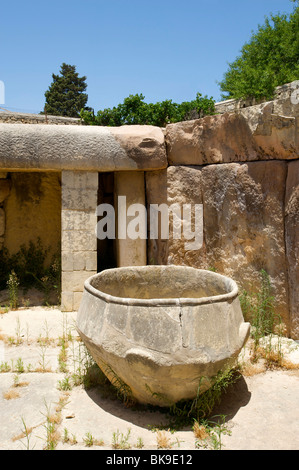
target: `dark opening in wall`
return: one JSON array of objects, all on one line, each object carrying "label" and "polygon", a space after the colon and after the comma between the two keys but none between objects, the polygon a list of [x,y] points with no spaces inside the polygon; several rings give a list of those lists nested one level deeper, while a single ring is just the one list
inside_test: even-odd
[{"label": "dark opening in wall", "polygon": [[[116,252],[115,240],[107,238],[103,240],[97,240],[97,270],[98,272],[102,271],[106,269],[117,267]],[[98,205],[103,204],[109,204],[114,207],[114,172],[105,172],[103,173],[99,173],[98,198]],[[105,213],[103,217],[107,216]],[[100,220],[101,216],[97,218]]]}]

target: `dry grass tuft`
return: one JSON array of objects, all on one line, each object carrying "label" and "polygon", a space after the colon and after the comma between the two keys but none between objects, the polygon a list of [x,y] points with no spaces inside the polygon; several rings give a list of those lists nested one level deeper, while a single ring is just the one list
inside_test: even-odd
[{"label": "dry grass tuft", "polygon": [[19,435],[12,437],[12,441],[14,442],[15,441],[20,440],[24,438],[30,434],[31,434],[34,428],[26,428],[26,432],[24,431],[19,434]]},{"label": "dry grass tuft", "polygon": [[171,448],[171,440],[168,434],[163,430],[159,431],[158,431],[156,435],[157,445],[158,449],[167,449]]},{"label": "dry grass tuft", "polygon": [[15,399],[20,397],[20,395],[18,391],[14,389],[11,389],[6,392],[4,393],[3,394],[4,399],[8,400]]},{"label": "dry grass tuft", "polygon": [[209,435],[204,425],[200,425],[196,420],[193,427],[193,432],[196,438],[199,439],[203,440],[208,438],[209,436]]}]

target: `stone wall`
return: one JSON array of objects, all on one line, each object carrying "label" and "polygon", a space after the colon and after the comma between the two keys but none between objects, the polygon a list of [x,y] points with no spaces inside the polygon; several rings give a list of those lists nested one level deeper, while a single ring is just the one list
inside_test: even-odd
[{"label": "stone wall", "polygon": [[[158,203],[173,204],[203,204],[203,226],[204,240],[202,248],[198,250],[187,250],[185,238],[174,240],[170,229],[170,240],[148,241],[148,259],[154,264],[168,264],[185,265],[205,269],[214,269],[219,273],[228,275],[238,282],[240,287],[250,292],[259,290],[260,284],[260,270],[265,269],[270,276],[276,299],[276,310],[290,329],[289,310],[296,310],[296,299],[289,299],[288,283],[291,279],[293,292],[296,288],[296,268],[294,264],[296,228],[295,217],[288,224],[290,243],[286,244],[285,235],[286,231],[285,220],[286,212],[285,193],[290,185],[287,176],[292,170],[293,162],[274,161],[268,162],[259,161],[247,163],[232,163],[203,166],[171,166],[166,170],[147,173],[147,203],[157,203],[152,189],[164,187],[158,198]],[[294,203],[291,210],[296,214],[296,208]]]},{"label": "stone wall", "polygon": [[[12,249],[19,247],[22,242],[19,220],[26,234],[54,235],[50,242],[55,249],[61,241],[62,257],[62,309],[75,311],[79,306],[85,279],[97,272],[97,245],[96,231],[96,208],[99,201],[98,172],[114,172],[114,205],[116,209],[118,196],[126,196],[126,210],[130,204],[174,204],[203,204],[203,244],[201,248],[193,249],[186,248],[186,240],[171,237],[172,219],[170,223],[170,238],[141,240],[121,239],[115,240],[118,266],[150,264],[178,264],[216,270],[233,278],[243,288],[249,291],[257,290],[260,285],[260,270],[265,269],[269,274],[276,302],[276,310],[281,316],[291,337],[299,339],[299,226],[299,81],[277,88],[275,100],[255,104],[232,101],[216,105],[219,114],[199,119],[167,125],[164,130],[150,126],[124,126],[120,128],[106,128],[94,126],[63,125],[71,122],[42,124],[45,116],[38,116],[38,121],[6,121],[0,113],[0,248],[4,244]],[[46,221],[50,219],[55,206],[55,223],[50,226]],[[56,218],[61,209],[61,232]],[[56,186],[61,177],[62,188]]]},{"label": "stone wall", "polygon": [[[223,101],[219,102],[215,104],[216,112],[221,114],[229,112],[237,112],[245,108],[257,105],[269,100],[264,99],[256,100],[255,98],[245,99],[230,99]],[[274,93],[273,99],[278,105],[282,103],[290,105],[291,101],[291,96],[294,90],[298,90],[299,86],[299,80],[276,87]]]},{"label": "stone wall", "polygon": [[287,327],[288,334],[294,338],[299,338],[299,239],[299,98],[296,102],[294,91],[299,91],[299,81],[279,88],[275,100],[243,108],[235,101],[233,112],[210,116],[197,120],[166,125],[165,136],[169,166],[162,171],[146,172],[146,196],[148,205],[153,204],[199,204],[203,204],[203,245],[201,249],[186,250],[186,240],[173,238],[170,224],[170,239],[148,240],[148,262],[152,264],[175,264],[215,270],[234,278],[241,288],[253,293],[260,288],[260,273],[262,269],[266,270],[270,277],[276,304],[276,310]]},{"label": "stone wall", "polygon": [[22,113],[3,111],[0,110],[0,122],[3,123],[15,124],[16,123],[21,124],[19,123],[26,124],[40,124],[69,125],[81,125],[83,121],[79,118],[70,118],[66,117],[36,114],[26,113]]},{"label": "stone wall", "polygon": [[1,175],[6,177],[0,179],[0,247],[3,246],[12,254],[17,253],[22,245],[29,246],[30,241],[36,245],[40,239],[43,249],[48,250],[47,262],[51,262],[53,256],[60,252],[61,227],[61,178],[59,173],[53,172],[44,173],[42,172],[9,172]]}]

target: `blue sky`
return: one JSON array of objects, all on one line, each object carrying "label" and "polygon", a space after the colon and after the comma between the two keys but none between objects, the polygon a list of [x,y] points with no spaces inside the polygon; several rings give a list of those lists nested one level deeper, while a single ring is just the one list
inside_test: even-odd
[{"label": "blue sky", "polygon": [[230,62],[235,59],[244,43],[249,40],[251,35],[270,13],[290,13],[295,5],[288,0],[82,0],[39,0],[17,1],[0,0],[0,79],[5,85],[5,107],[11,110],[26,112],[39,112],[43,109],[45,100],[44,95],[52,80],[52,73],[58,73],[62,62],[75,65],[80,76],[87,76],[88,105],[97,110],[115,106],[130,94],[143,93],[146,103],[171,99],[177,103],[194,99],[197,92],[220,101],[221,94],[217,82],[221,80]]}]

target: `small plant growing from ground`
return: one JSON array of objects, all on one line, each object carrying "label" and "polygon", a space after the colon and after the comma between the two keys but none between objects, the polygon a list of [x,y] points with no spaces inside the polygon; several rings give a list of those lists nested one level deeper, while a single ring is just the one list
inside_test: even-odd
[{"label": "small plant growing from ground", "polygon": [[[51,298],[51,294],[55,292],[55,297],[59,303],[60,299],[61,283],[61,263],[60,254],[53,255],[51,262],[49,259],[49,253],[50,249],[43,246],[41,240],[38,238],[36,242],[30,241],[28,245],[22,245],[17,253],[11,255],[5,247],[0,250],[0,290],[8,288],[10,293],[14,296],[10,300],[11,308],[14,308],[15,302],[19,303],[14,291],[16,292],[22,288],[25,294],[30,288],[35,287],[44,293],[44,304],[49,305]],[[17,279],[18,285],[15,284]]]},{"label": "small plant growing from ground", "polygon": [[85,435],[84,439],[83,440],[85,444],[86,447],[90,447],[94,445],[94,439],[91,433],[89,432],[88,431]]},{"label": "small plant growing from ground", "polygon": [[57,428],[61,421],[61,417],[60,413],[51,413],[50,406],[49,406],[45,403],[46,408],[47,412],[45,416],[46,417],[46,421],[44,426],[46,431],[46,437],[45,450],[55,450],[58,444],[60,437],[60,435]]},{"label": "small plant growing from ground", "polygon": [[[188,425],[195,420],[200,421],[210,416],[215,406],[219,404],[224,393],[225,393],[229,386],[236,382],[241,376],[240,372],[238,367],[232,367],[220,372],[214,377],[208,378],[202,377],[199,383],[196,399],[178,402],[169,408],[169,413],[173,420],[172,425],[174,429],[182,425]],[[205,391],[201,394],[201,387],[205,380],[210,380],[212,385]]]},{"label": "small plant growing from ground", "polygon": [[222,439],[223,435],[230,435],[231,433],[225,421],[225,415],[213,416],[213,418],[219,418],[215,421],[209,420],[202,420],[199,424],[196,420],[194,423],[193,430],[196,440],[196,448],[211,448],[214,450],[222,450],[223,446]]},{"label": "small plant growing from ground", "polygon": [[70,437],[68,429],[66,428],[64,428],[63,443],[69,443],[70,445],[74,445],[78,443],[76,436],[73,433]]},{"label": "small plant growing from ground", "polygon": [[135,446],[136,448],[141,449],[144,447],[144,443],[142,438],[140,437],[138,437],[137,440],[137,442]]},{"label": "small plant growing from ground", "polygon": [[129,439],[131,431],[129,428],[126,434],[120,433],[119,429],[115,432],[113,432],[112,443],[112,447],[113,449],[124,450],[132,448],[129,442]]},{"label": "small plant growing from ground", "polygon": [[171,443],[171,439],[170,437],[165,430],[158,430],[156,436],[157,444],[157,448],[160,449],[170,449],[172,445]]},{"label": "small plant growing from ground", "polygon": [[[266,366],[269,367],[276,365],[281,366],[283,358],[281,346],[281,339],[284,332],[284,326],[279,315],[275,313],[275,300],[272,292],[272,288],[269,275],[265,270],[261,270],[261,286],[259,291],[251,295],[247,291],[243,291],[240,296],[240,301],[243,314],[245,319],[251,323],[251,336],[253,341],[253,345],[251,358],[252,362],[256,362],[259,358],[263,357],[266,361]],[[278,342],[274,349],[272,339],[275,332],[278,337]]]},{"label": "small plant growing from ground", "polygon": [[159,449],[170,449],[174,447],[176,444],[179,448],[180,447],[180,443],[177,437],[176,441],[175,439],[174,441],[172,440],[170,435],[168,434],[167,434],[166,430],[158,430],[156,435],[157,447]]},{"label": "small plant growing from ground", "polygon": [[252,334],[255,342],[258,346],[259,339],[264,336],[273,332],[274,327],[277,322],[274,305],[274,298],[272,294],[272,289],[269,275],[265,270],[261,270],[260,277],[261,275],[261,286],[259,291],[253,294],[249,294],[247,291],[243,291],[240,296],[240,301],[243,314],[246,320],[250,322],[252,326]]},{"label": "small plant growing from ground", "polygon": [[[23,417],[21,419],[23,425],[23,429],[21,433],[18,435],[13,437],[12,440],[15,441],[19,440],[21,444],[25,447],[26,450],[31,450],[35,447],[30,448],[30,440],[33,429],[32,427],[28,427]],[[22,441],[22,439],[25,439],[25,442]]]},{"label": "small plant growing from ground", "polygon": [[26,443],[21,443],[27,448],[25,449],[30,450],[30,437],[32,432],[32,428],[28,428],[28,427],[25,422],[24,418],[22,417],[23,428],[24,428],[23,434],[26,439]]},{"label": "small plant growing from ground", "polygon": [[121,379],[109,365],[105,364],[103,364],[103,369],[108,378],[116,393],[118,398],[128,407],[132,406],[135,404],[135,400],[132,394],[131,388]]},{"label": "small plant growing from ground", "polygon": [[95,445],[96,446],[102,446],[104,445],[104,441],[103,440],[95,439],[90,432],[87,432],[83,440],[86,447],[91,447]]},{"label": "small plant growing from ground", "polygon": [[18,304],[19,294],[18,296],[19,286],[20,282],[14,270],[12,270],[9,276],[7,283],[8,288],[9,292],[9,298],[10,308],[12,309],[16,309],[18,308]]}]

